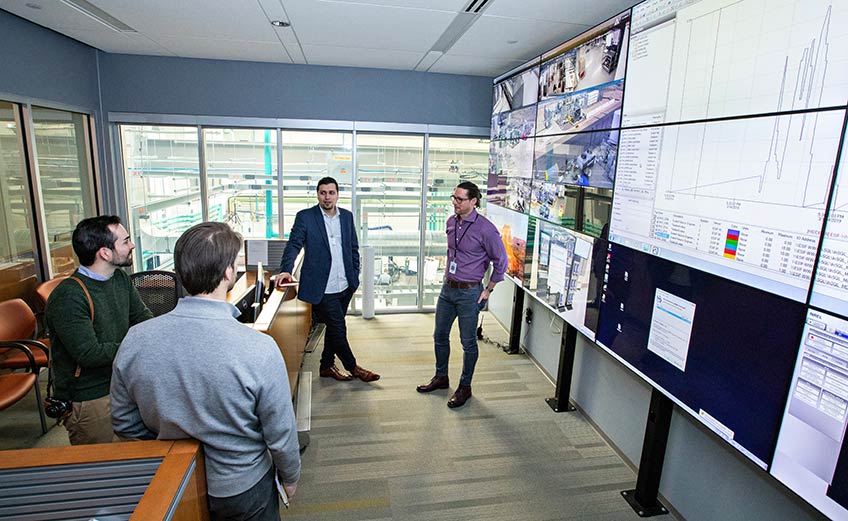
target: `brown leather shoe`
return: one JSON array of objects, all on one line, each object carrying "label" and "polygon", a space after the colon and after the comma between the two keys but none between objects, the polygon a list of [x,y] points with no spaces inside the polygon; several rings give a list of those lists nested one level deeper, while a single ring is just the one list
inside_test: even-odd
[{"label": "brown leather shoe", "polygon": [[466,402],[472,395],[471,386],[459,385],[457,389],[453,395],[446,404],[450,408],[457,408],[463,406]]},{"label": "brown leather shoe", "polygon": [[449,387],[449,377],[446,375],[436,375],[426,384],[417,386],[416,390],[421,393],[428,393],[438,389],[445,389]]},{"label": "brown leather shoe", "polygon": [[358,378],[364,382],[371,382],[376,381],[380,379],[380,375],[373,372],[365,369],[357,365],[352,372],[353,376],[354,377]]},{"label": "brown leather shoe", "polygon": [[336,380],[341,381],[351,381],[354,377],[348,373],[344,373],[338,369],[335,365],[328,368],[321,368],[318,374],[322,377],[330,377]]}]

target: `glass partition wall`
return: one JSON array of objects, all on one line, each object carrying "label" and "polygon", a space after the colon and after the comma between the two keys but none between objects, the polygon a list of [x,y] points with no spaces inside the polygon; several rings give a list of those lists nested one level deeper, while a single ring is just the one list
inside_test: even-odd
[{"label": "glass partition wall", "polygon": [[85,113],[9,101],[0,100],[0,210],[0,300],[20,297],[34,302],[33,291],[38,282],[57,276],[70,274],[78,264],[71,245],[71,235],[78,221],[97,214],[96,171],[92,149],[92,117]]},{"label": "glass partition wall", "polygon": [[[445,219],[453,213],[450,197],[456,184],[467,179],[476,183],[486,192],[489,140],[475,137],[437,137],[422,133],[408,134],[323,130],[265,129],[120,124],[119,131],[131,229],[136,245],[136,269],[172,268],[173,245],[184,229],[204,219],[227,222],[247,238],[288,238],[297,211],[316,205],[316,183],[327,175],[339,181],[339,206],[353,211],[361,244],[375,247],[374,273],[376,311],[414,311],[434,308],[444,273],[446,248]],[[361,289],[353,299],[352,311],[361,310]]]}]

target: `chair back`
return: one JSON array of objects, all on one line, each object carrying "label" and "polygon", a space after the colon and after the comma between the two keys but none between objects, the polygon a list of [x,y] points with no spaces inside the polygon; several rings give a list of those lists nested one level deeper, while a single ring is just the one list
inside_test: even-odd
[{"label": "chair back", "polygon": [[25,339],[32,339],[36,330],[36,318],[33,312],[25,302],[19,298],[0,302],[0,342]]},{"label": "chair back", "polygon": [[174,272],[156,270],[135,273],[130,276],[133,285],[139,293],[142,300],[154,316],[159,316],[173,310],[176,306],[177,302],[185,293]]},{"label": "chair back", "polygon": [[63,281],[68,277],[66,276],[60,276],[41,283],[35,288],[36,295],[43,309],[45,309],[48,298],[54,289]]}]

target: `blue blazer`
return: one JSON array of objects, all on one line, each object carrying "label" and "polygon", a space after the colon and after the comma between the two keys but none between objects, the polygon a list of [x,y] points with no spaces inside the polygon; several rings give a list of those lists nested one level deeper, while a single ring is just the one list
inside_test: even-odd
[{"label": "blue blazer", "polygon": [[[280,271],[291,273],[296,259],[302,248],[306,248],[299,278],[298,299],[317,305],[322,300],[329,277],[332,260],[329,241],[320,204],[297,212],[281,262]],[[342,239],[343,262],[348,285],[352,292],[359,287],[360,262],[357,236],[351,211],[336,207],[339,213]]]}]

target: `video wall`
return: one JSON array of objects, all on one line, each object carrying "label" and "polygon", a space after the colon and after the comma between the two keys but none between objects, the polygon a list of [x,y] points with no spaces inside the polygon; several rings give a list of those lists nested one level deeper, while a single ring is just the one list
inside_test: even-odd
[{"label": "video wall", "polygon": [[753,462],[832,519],[848,519],[848,391],[848,194],[846,119],[848,108],[848,3],[831,0],[646,0],[496,79],[494,87],[488,200],[490,218],[509,233],[511,279]]}]

